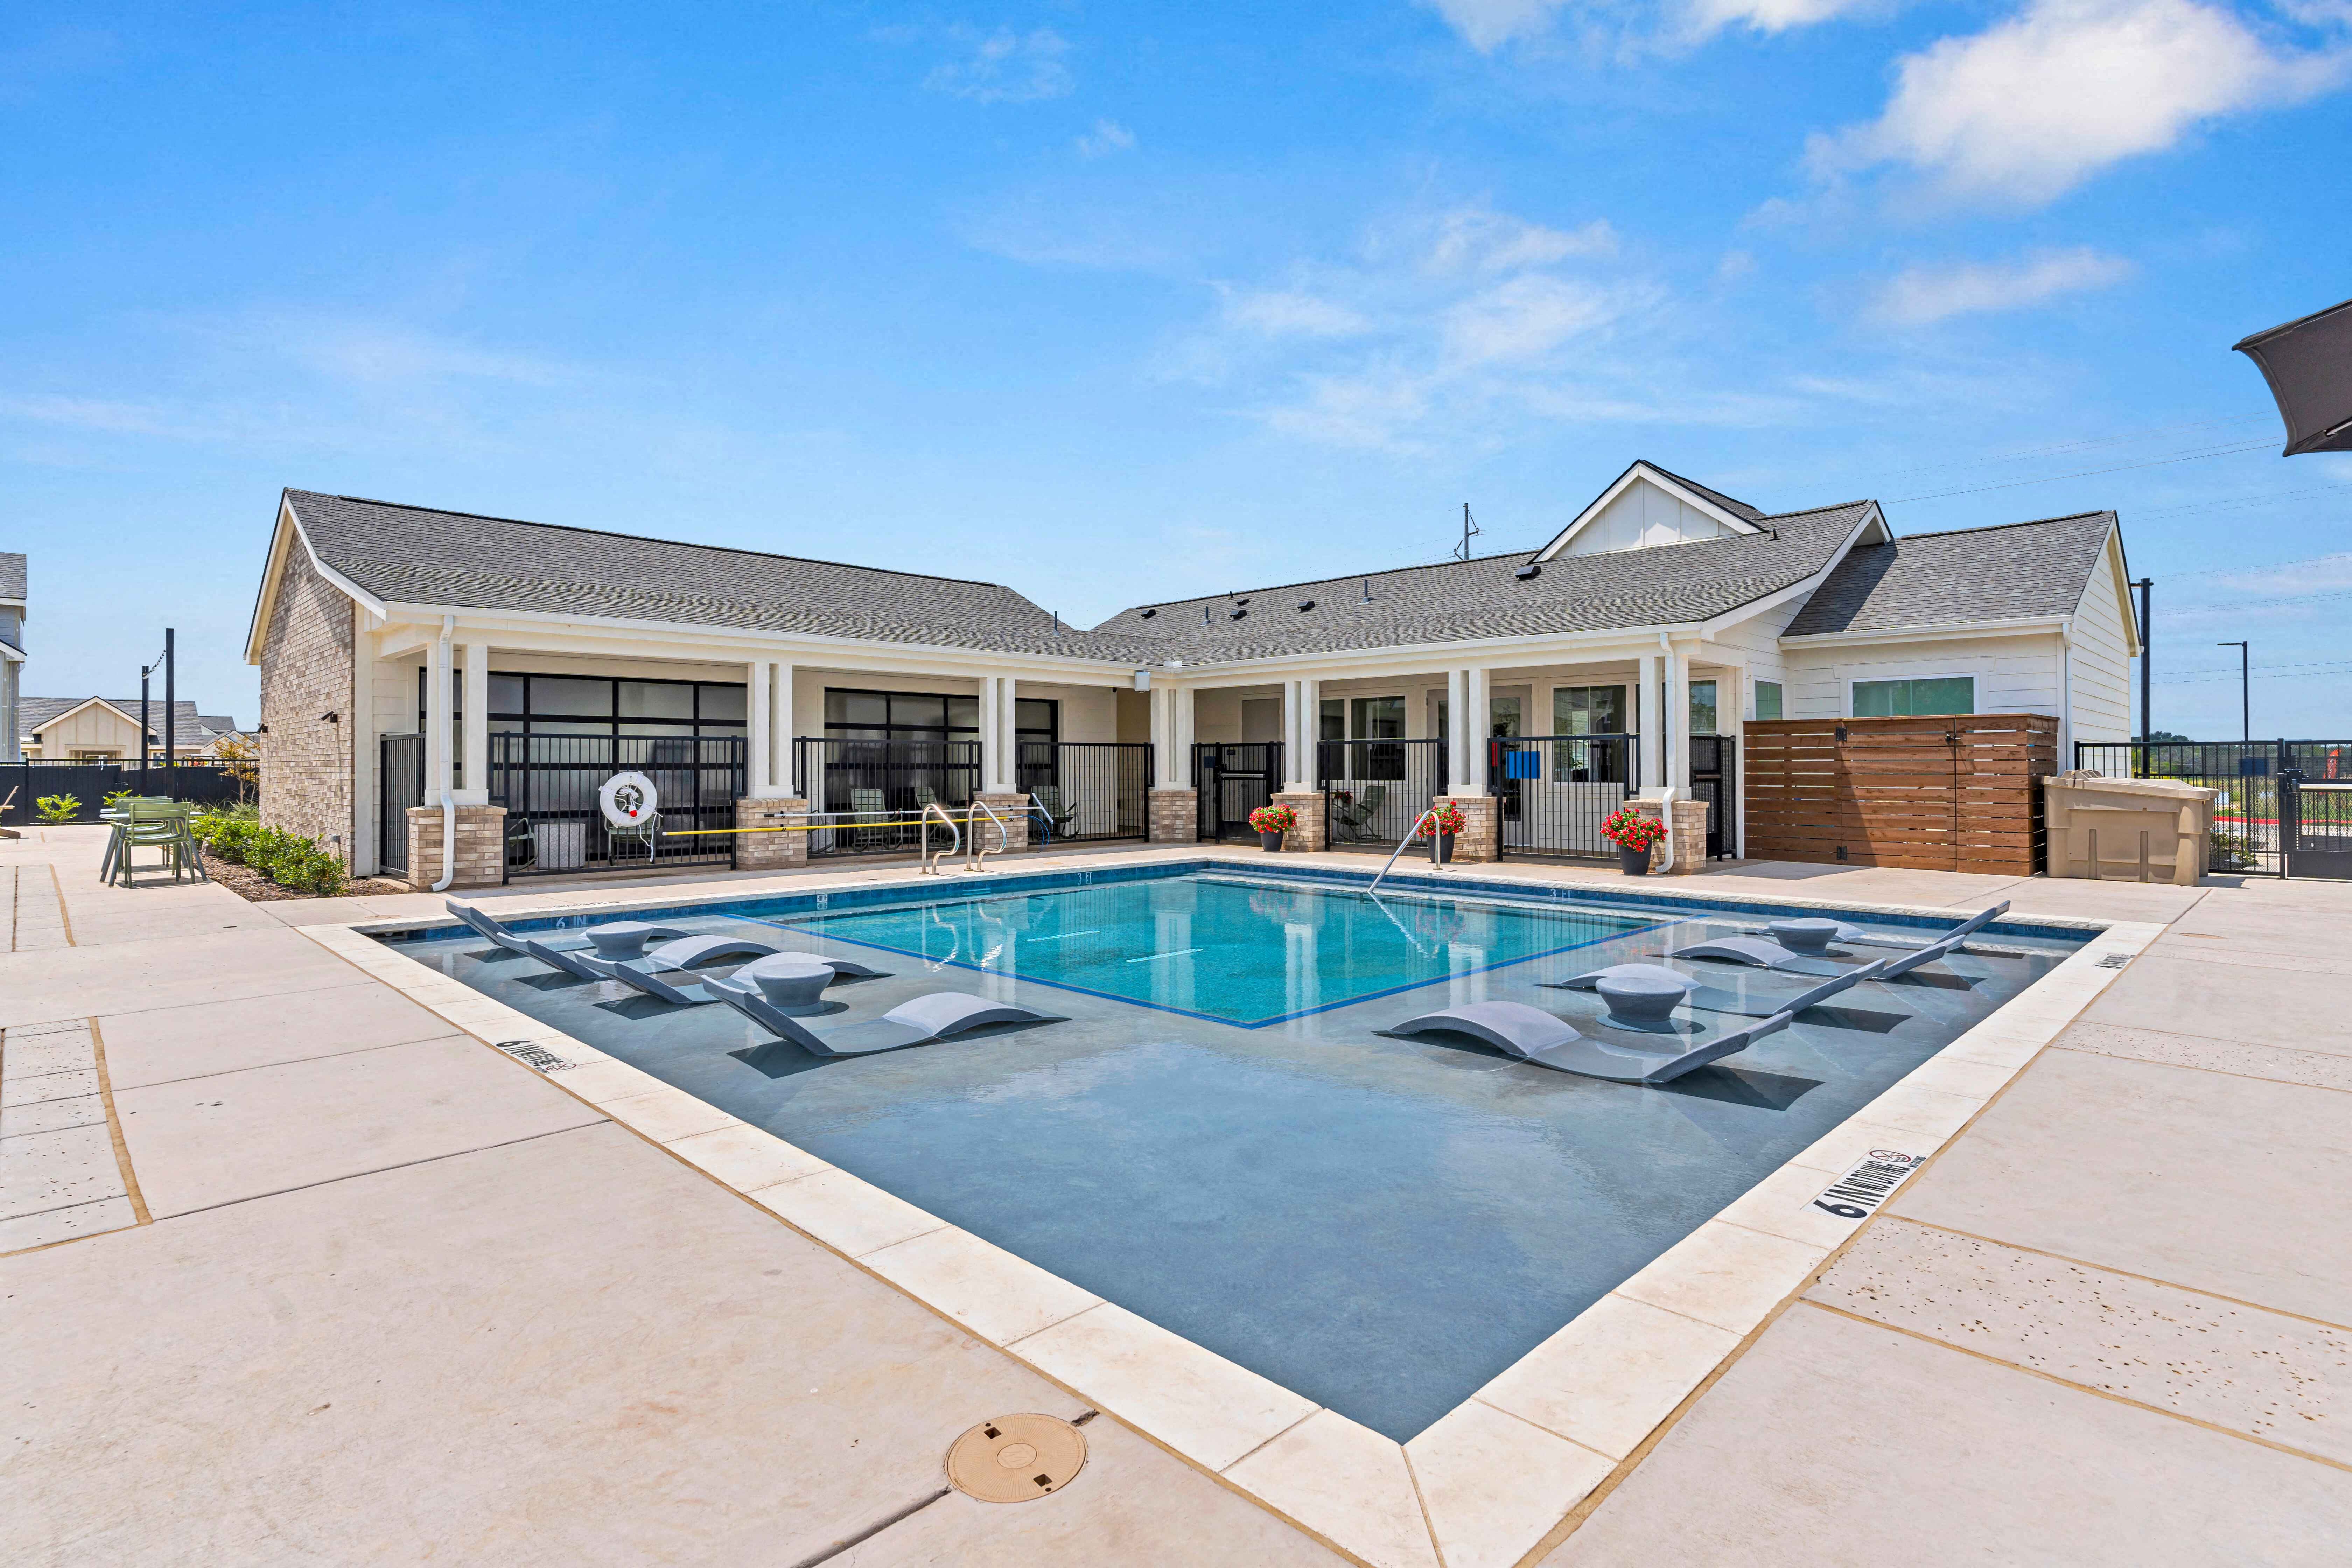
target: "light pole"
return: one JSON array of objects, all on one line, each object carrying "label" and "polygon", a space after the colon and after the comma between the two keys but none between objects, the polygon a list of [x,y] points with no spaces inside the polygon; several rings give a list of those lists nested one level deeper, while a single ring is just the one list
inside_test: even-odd
[{"label": "light pole", "polygon": [[2141,646],[2141,719],[2139,757],[2137,776],[2148,777],[2149,748],[2152,729],[2151,708],[2152,670],[2150,617],[2153,578],[2146,577],[2127,584],[2140,592],[2139,632]]},{"label": "light pole", "polygon": [[2251,742],[2250,708],[2250,643],[2245,640],[2232,642],[2219,642],[2216,646],[2236,646],[2242,649],[2242,742]]}]

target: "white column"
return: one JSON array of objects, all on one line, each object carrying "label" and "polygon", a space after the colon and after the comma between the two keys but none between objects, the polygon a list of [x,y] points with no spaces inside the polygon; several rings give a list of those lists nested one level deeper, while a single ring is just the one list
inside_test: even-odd
[{"label": "white column", "polygon": [[488,804],[488,668],[490,651],[488,643],[475,642],[463,645],[462,653],[464,688],[461,707],[462,743],[462,778],[467,787],[457,795],[459,804],[480,805]]},{"label": "white column", "polygon": [[1454,793],[1482,795],[1487,792],[1488,740],[1492,723],[1491,702],[1491,670],[1475,668],[1467,672],[1467,711],[1475,719],[1475,727],[1468,735],[1469,750],[1466,768]]},{"label": "white column", "polygon": [[1172,694],[1174,712],[1177,775],[1179,783],[1190,786],[1192,782],[1191,770],[1192,747],[1196,744],[1197,693],[1194,688],[1186,686],[1176,689]]},{"label": "white column", "polygon": [[1664,781],[1674,786],[1679,796],[1687,796],[1690,790],[1690,690],[1688,651],[1670,647],[1663,659],[1665,690],[1663,710],[1667,721],[1662,738],[1665,748]]},{"label": "white column", "polygon": [[1303,758],[1298,770],[1307,789],[1313,789],[1318,784],[1320,726],[1320,679],[1309,678],[1299,680],[1301,714],[1300,731]]},{"label": "white column", "polygon": [[983,675],[978,680],[978,725],[981,749],[980,789],[984,793],[995,792],[1003,746],[999,731],[1002,677]]},{"label": "white column", "polygon": [[1149,691],[1150,717],[1150,731],[1154,749],[1154,784],[1158,787],[1175,787],[1181,783],[1175,732],[1174,690],[1156,676]]},{"label": "white column", "polygon": [[419,717],[425,738],[426,804],[438,805],[440,792],[452,788],[451,721],[451,666],[448,647],[437,637],[428,645],[424,712]]},{"label": "white column", "polygon": [[998,723],[1002,757],[997,791],[1009,794],[1015,786],[1018,756],[1017,710],[1017,679],[1010,676],[1000,678],[1000,710]]},{"label": "white column", "polygon": [[1664,759],[1662,714],[1664,704],[1659,655],[1647,652],[1641,657],[1641,700],[1638,713],[1641,786],[1645,790],[1654,790],[1665,782]]},{"label": "white column", "polygon": [[789,661],[776,661],[772,666],[770,724],[770,746],[768,773],[774,797],[789,796],[793,794],[795,665]]},{"label": "white column", "polygon": [[1457,786],[1468,773],[1466,741],[1468,700],[1467,697],[1468,671],[1451,668],[1447,672],[1447,774],[1449,789]]},{"label": "white column", "polygon": [[772,664],[763,658],[746,663],[746,764],[745,795],[756,800],[771,795],[772,788],[771,717]]}]

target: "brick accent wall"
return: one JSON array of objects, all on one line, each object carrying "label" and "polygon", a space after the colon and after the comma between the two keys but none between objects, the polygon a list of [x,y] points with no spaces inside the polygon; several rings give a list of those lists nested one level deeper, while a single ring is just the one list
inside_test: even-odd
[{"label": "brick accent wall", "polygon": [[1148,841],[1154,844],[1195,843],[1199,837],[1198,791],[1188,786],[1152,787],[1148,794]]},{"label": "brick accent wall", "polygon": [[[506,810],[499,805],[457,805],[457,839],[453,888],[495,886],[504,879],[505,826]],[[416,890],[427,890],[441,878],[443,809],[436,805],[408,809],[409,885]]]},{"label": "brick accent wall", "polygon": [[1706,862],[1706,830],[1707,805],[1705,801],[1696,799],[1678,799],[1672,803],[1672,860],[1662,868],[1671,874],[1693,874],[1704,869]]},{"label": "brick accent wall", "polygon": [[[1028,816],[1030,798],[1025,793],[1010,794],[977,794],[972,798],[992,809],[1004,822],[1009,829],[1005,849],[1015,851],[1028,848]],[[974,812],[969,832],[979,837],[982,843],[993,846],[997,836],[997,826],[984,815]]]},{"label": "brick accent wall", "polygon": [[[808,861],[810,835],[803,831],[738,835],[735,840],[736,868],[743,870],[772,870],[805,866]],[[736,802],[735,826],[740,828],[801,826],[806,824],[807,800],[796,797],[745,798]]]},{"label": "brick accent wall", "polygon": [[[354,829],[354,605],[347,596],[319,574],[298,542],[289,554],[271,615],[261,664],[261,752],[258,764],[259,808],[264,824],[325,842],[339,835],[344,861],[352,860]],[[437,821],[433,878],[438,877]],[[335,723],[322,718],[331,711],[339,717]]]},{"label": "brick accent wall", "polygon": [[1456,835],[1453,851],[1454,860],[1464,863],[1486,863],[1499,859],[1500,802],[1492,795],[1446,795],[1435,797],[1432,805],[1442,807],[1450,804],[1461,809],[1466,822],[1464,830]]},{"label": "brick accent wall", "polygon": [[1291,806],[1297,815],[1297,826],[1284,837],[1283,852],[1313,852],[1324,850],[1327,844],[1326,813],[1328,797],[1321,790],[1297,793],[1276,793],[1271,795],[1269,804]]}]

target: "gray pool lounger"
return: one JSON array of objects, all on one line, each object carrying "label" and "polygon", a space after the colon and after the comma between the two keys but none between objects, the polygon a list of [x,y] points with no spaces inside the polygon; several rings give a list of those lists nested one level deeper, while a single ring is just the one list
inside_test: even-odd
[{"label": "gray pool lounger", "polygon": [[[599,978],[618,980],[672,1005],[697,1005],[720,999],[701,985],[701,977],[689,975],[682,983],[667,978],[701,965],[744,958],[754,959],[776,954],[780,951],[772,943],[751,938],[724,935],[695,935],[667,942],[638,959],[615,961],[582,954],[574,956]],[[870,977],[883,973],[852,961],[804,954],[842,975]]]},{"label": "gray pool lounger", "polygon": [[819,1057],[836,1058],[872,1054],[927,1044],[985,1025],[1006,1023],[1055,1023],[1066,1019],[1014,1005],[992,1002],[964,992],[940,992],[917,997],[870,1021],[821,1032],[814,1031],[769,1003],[755,985],[748,989],[723,988],[715,993],[720,999],[786,1042]]},{"label": "gray pool lounger", "polygon": [[1381,1033],[1398,1037],[1447,1031],[1480,1039],[1523,1059],[1556,1070],[1612,1081],[1657,1086],[1740,1051],[1759,1038],[1788,1027],[1792,1016],[1786,1012],[1688,1046],[1682,1036],[1662,1037],[1662,1048],[1652,1050],[1588,1037],[1557,1016],[1522,1003],[1490,1001],[1435,1011],[1406,1021]]},{"label": "gray pool lounger", "polygon": [[584,979],[601,978],[573,956],[593,949],[598,956],[618,960],[640,957],[648,940],[682,938],[688,934],[683,929],[636,921],[611,921],[583,929],[574,937],[539,939],[519,935],[479,909],[447,899],[444,907],[477,933],[507,951],[532,958]]},{"label": "gray pool lounger", "polygon": [[1818,945],[1807,952],[1765,936],[1740,935],[1703,942],[1675,951],[1669,955],[1677,958],[1712,958],[1792,973],[1832,976],[1844,972],[1845,966],[1821,955],[1830,940],[1861,945],[1904,948],[1913,961],[1882,972],[1877,978],[1891,978],[1929,960],[1916,956],[1925,952],[1939,958],[1959,950],[1966,937],[2004,913],[2010,906],[2005,901],[1975,915],[1935,937],[1920,941],[1874,936],[1847,924],[1827,921],[1792,921],[1786,924],[1821,927],[1813,935]]},{"label": "gray pool lounger", "polygon": [[1845,922],[1827,921],[1822,923],[1835,928],[1828,939],[1848,946],[1861,946],[1915,951],[1937,945],[1955,937],[1964,937],[1979,930],[2007,912],[2011,907],[2009,901],[2003,901],[1972,915],[1957,926],[1925,938],[1904,938],[1872,932]]},{"label": "gray pool lounger", "polygon": [[1602,982],[1616,980],[1649,980],[1677,984],[1685,990],[1684,1005],[1698,1010],[1753,1017],[1768,1017],[1779,1013],[1796,1014],[1822,1004],[1865,980],[1877,978],[1895,960],[1885,960],[1843,972],[1801,993],[1751,997],[1739,992],[1710,985],[1661,964],[1636,963],[1615,964],[1559,982],[1538,983],[1553,988],[1599,990]]}]

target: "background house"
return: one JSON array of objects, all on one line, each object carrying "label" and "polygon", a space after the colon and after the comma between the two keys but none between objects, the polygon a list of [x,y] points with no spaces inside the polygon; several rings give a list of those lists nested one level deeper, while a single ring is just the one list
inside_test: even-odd
[{"label": "background house", "polygon": [[[137,763],[141,754],[138,698],[48,698],[33,696],[20,699],[21,745],[25,759],[36,761],[82,761]],[[238,731],[233,717],[200,714],[194,701],[181,700],[173,705],[171,742],[173,755],[182,761],[211,755],[220,741]],[[149,752],[159,762],[163,761],[165,737],[164,704],[158,699],[149,702]]]}]

